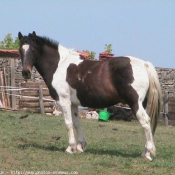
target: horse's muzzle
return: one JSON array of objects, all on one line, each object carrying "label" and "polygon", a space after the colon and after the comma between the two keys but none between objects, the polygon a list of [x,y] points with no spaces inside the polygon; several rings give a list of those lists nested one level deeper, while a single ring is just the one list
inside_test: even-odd
[{"label": "horse's muzzle", "polygon": [[31,77],[31,72],[28,70],[22,70],[22,76],[26,79],[30,79]]}]

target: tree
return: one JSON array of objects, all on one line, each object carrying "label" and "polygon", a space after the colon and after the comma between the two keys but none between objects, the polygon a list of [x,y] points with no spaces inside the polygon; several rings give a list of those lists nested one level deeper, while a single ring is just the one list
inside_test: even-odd
[{"label": "tree", "polygon": [[0,49],[11,49],[9,50],[15,49],[19,49],[19,40],[16,36],[15,40],[13,40],[12,35],[13,34],[8,33],[5,37],[3,41],[0,41]]},{"label": "tree", "polygon": [[92,51],[84,50],[86,51],[82,51],[87,53],[89,58],[91,59],[95,59],[95,55],[96,53]]},{"label": "tree", "polygon": [[104,47],[105,51],[105,52],[112,53],[112,44],[105,44],[105,49]]}]

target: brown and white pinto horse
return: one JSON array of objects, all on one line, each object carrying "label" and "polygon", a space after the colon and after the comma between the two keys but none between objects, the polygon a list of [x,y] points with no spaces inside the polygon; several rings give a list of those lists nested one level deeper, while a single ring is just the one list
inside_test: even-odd
[{"label": "brown and white pinto horse", "polygon": [[[27,36],[23,36],[19,31],[18,35],[20,42],[20,51],[23,69],[22,74],[24,78],[29,79],[31,75],[32,68],[34,65],[43,78],[49,89],[50,94],[57,104],[62,110],[66,126],[68,131],[69,145],[66,150],[68,153],[83,152],[87,144],[80,125],[78,114],[78,105],[94,108],[105,108],[114,105],[119,102],[126,103],[131,107],[133,113],[138,119],[145,132],[146,140],[145,150],[141,155],[151,161],[156,151],[153,139],[153,135],[156,128],[161,106],[161,90],[157,74],[152,64],[130,56],[125,56],[108,59],[109,60],[100,61],[84,60],[77,52],[70,50],[51,40],[49,38],[37,36],[35,32],[31,33]],[[79,141],[76,141],[73,130],[73,126],[75,127]]]}]

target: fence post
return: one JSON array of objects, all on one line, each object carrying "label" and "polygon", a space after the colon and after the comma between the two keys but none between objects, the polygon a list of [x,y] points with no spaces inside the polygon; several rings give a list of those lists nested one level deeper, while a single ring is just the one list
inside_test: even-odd
[{"label": "fence post", "polygon": [[[10,58],[10,67],[11,75],[10,73],[11,78],[10,79],[11,83],[10,83],[12,87],[15,87],[15,62],[13,57],[11,60]],[[11,99],[11,103],[12,107],[11,105],[12,109],[16,109],[16,95],[15,97],[16,92],[15,91],[11,91],[11,96],[12,94]]]},{"label": "fence post", "polygon": [[39,102],[40,108],[40,112],[43,116],[45,114],[44,109],[43,96],[43,89],[41,85],[39,85]]}]

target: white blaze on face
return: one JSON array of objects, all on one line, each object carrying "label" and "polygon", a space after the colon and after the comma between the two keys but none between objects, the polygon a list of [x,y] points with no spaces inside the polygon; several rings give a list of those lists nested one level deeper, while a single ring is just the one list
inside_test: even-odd
[{"label": "white blaze on face", "polygon": [[28,44],[24,44],[22,47],[22,48],[24,51],[24,56],[28,50],[30,46]]},{"label": "white blaze on face", "polygon": [[24,57],[23,58],[23,62],[25,60],[26,54],[29,49],[30,45],[29,47],[29,44],[24,44],[22,47]]}]

